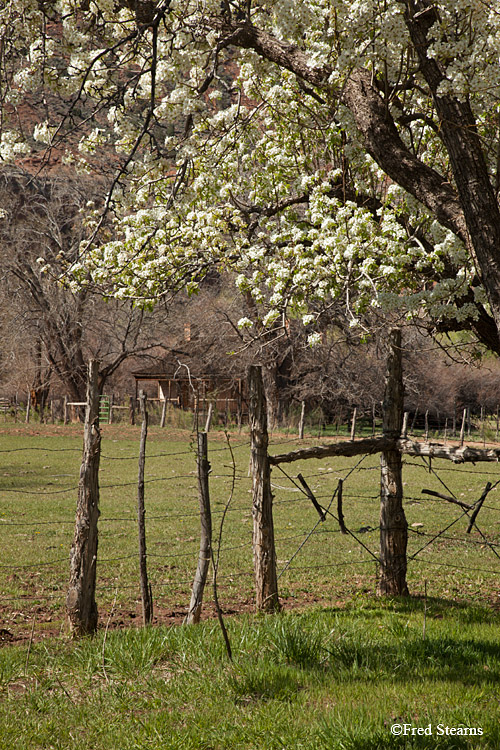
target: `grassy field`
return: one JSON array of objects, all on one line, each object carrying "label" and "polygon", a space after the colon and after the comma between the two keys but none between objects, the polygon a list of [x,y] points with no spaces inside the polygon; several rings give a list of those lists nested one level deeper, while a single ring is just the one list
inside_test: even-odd
[{"label": "grassy field", "polygon": [[[110,631],[74,644],[62,638],[34,643],[29,651],[16,645],[1,651],[0,694],[0,748],[95,750],[119,749],[246,750],[377,750],[397,748],[496,749],[500,746],[499,700],[500,654],[497,619],[490,609],[429,601],[424,635],[423,611],[418,601],[382,603],[366,599],[345,607],[332,607],[265,617],[243,616],[228,622],[235,662],[227,661],[217,626],[212,620],[197,626],[159,627]],[[391,732],[405,725],[407,732],[422,730],[428,734],[397,736]]]},{"label": "grassy field", "polygon": [[[407,460],[404,469],[406,511],[410,529],[408,582],[413,597],[407,601],[380,602],[374,598],[379,516],[379,474],[377,457],[302,462],[273,470],[276,539],[282,615],[264,618],[253,615],[250,481],[248,477],[249,441],[246,433],[232,435],[228,444],[223,433],[210,433],[211,487],[215,537],[227,502],[232,497],[222,533],[219,598],[226,614],[235,660],[228,664],[208,589],[201,627],[167,627],[181,622],[186,612],[200,543],[195,458],[189,431],[150,428],[146,473],[148,567],[155,605],[155,627],[141,630],[136,519],[138,427],[115,425],[103,427],[97,600],[100,614],[99,637],[76,644],[68,640],[64,612],[82,440],[81,426],[7,425],[0,429],[0,639],[0,749],[24,748],[256,748],[499,748],[499,712],[500,655],[497,611],[500,598],[500,488],[492,489],[477,519],[481,531],[465,534],[468,520],[458,507],[421,493],[423,488],[451,494],[470,504],[478,500],[487,482],[500,480],[500,468],[495,464],[453,466],[448,462]],[[295,481],[300,470],[324,507],[330,503],[339,477],[344,479],[344,516],[353,536],[342,535],[332,517],[323,524]],[[389,729],[395,722],[433,730],[433,734],[395,737]],[[482,736],[437,734],[440,725],[483,728]],[[271,453],[294,449],[299,443],[290,435],[273,436]]]},{"label": "grassy field", "polygon": [[[0,569],[3,639],[28,637],[35,619],[36,634],[64,632],[64,600],[67,583],[82,442],[81,427],[33,426],[0,430],[0,547],[2,551]],[[378,545],[379,485],[378,456],[360,458],[301,462],[272,470],[275,498],[275,526],[280,592],[285,608],[317,603],[328,606],[375,590]],[[500,480],[500,467],[496,464],[454,466],[449,462],[433,461],[431,468],[421,460],[409,459],[404,468],[406,511],[410,530],[408,579],[411,592],[422,597],[426,585],[429,596],[498,605],[500,598],[500,487],[492,489],[477,519],[481,532],[465,533],[468,521],[459,507],[421,493],[422,488],[455,495],[462,501],[472,503],[479,498],[486,483]],[[199,522],[194,449],[188,432],[152,428],[149,435],[146,480],[148,569],[152,584],[157,622],[180,621],[186,612],[199,546]],[[97,597],[102,624],[134,624],[140,612],[136,514],[138,427],[111,425],[103,428],[101,475],[101,507]],[[246,433],[232,435],[229,448],[223,433],[210,434],[209,455],[212,467],[210,482],[215,538],[227,499],[232,498],[222,534],[220,566],[220,600],[230,613],[253,610],[250,480],[248,476],[249,445]],[[329,505],[339,477],[344,478],[344,512],[347,525],[356,537],[342,535],[333,517],[320,524],[315,509],[297,486],[296,477],[301,470],[323,506]],[[298,446],[295,438],[276,435],[271,449],[281,452]],[[432,538],[451,524],[450,528],[432,542]]]}]

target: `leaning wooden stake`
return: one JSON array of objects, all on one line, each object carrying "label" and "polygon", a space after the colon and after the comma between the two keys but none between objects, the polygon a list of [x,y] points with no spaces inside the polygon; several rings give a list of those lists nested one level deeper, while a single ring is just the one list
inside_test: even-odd
[{"label": "leaning wooden stake", "polygon": [[492,485],[489,481],[486,485],[484,490],[470,518],[470,521],[467,529],[467,533],[470,534],[472,530],[478,514],[488,494],[492,487]]},{"label": "leaning wooden stake", "polygon": [[301,412],[300,416],[298,433],[299,439],[303,439],[304,437],[305,414],[305,402],[306,401],[302,400],[301,405]]},{"label": "leaning wooden stake", "polygon": [[261,367],[252,365],[249,369],[249,415],[251,442],[251,460],[253,507],[253,548],[256,589],[256,610],[274,611],[280,608],[278,593],[272,507],[273,497],[271,490],[271,472],[268,451],[267,408],[263,385],[262,371]]},{"label": "leaning wooden stake", "polygon": [[337,494],[337,516],[341,533],[344,534],[348,534],[348,531],[345,525],[345,521],[343,513],[343,481],[340,477],[338,481]]},{"label": "leaning wooden stake", "polygon": [[[381,452],[381,503],[380,526],[380,575],[377,592],[381,595],[409,595],[406,580],[407,558],[407,524],[403,507],[402,465],[401,453],[397,450],[387,450]],[[400,329],[392,329],[389,335],[389,348],[383,409],[383,436],[388,439],[397,439],[401,434],[403,415],[403,392],[401,334]]]},{"label": "leaning wooden stake", "polygon": [[151,624],[153,617],[153,606],[151,586],[148,581],[145,521],[145,504],[144,495],[145,473],[145,459],[148,424],[148,414],[146,404],[146,394],[141,390],[139,394],[139,402],[142,421],[140,443],[138,477],[138,503],[137,507],[138,515],[139,557],[140,579],[143,621],[144,626]]},{"label": "leaning wooden stake", "polygon": [[207,433],[210,431],[213,414],[213,403],[211,402],[208,407],[208,411],[206,419],[205,428],[205,432]]},{"label": "leaning wooden stake", "polygon": [[161,416],[160,423],[160,427],[163,428],[165,427],[166,416],[167,408],[167,401],[166,396],[163,400]]},{"label": "leaning wooden stake", "polygon": [[199,622],[201,614],[203,595],[208,573],[212,552],[212,534],[211,511],[209,491],[209,479],[210,464],[208,460],[208,442],[206,432],[198,433],[198,451],[197,460],[198,488],[201,528],[200,547],[197,568],[193,585],[189,610],[185,620],[186,624],[194,624]]},{"label": "leaning wooden stake", "polygon": [[92,360],[89,364],[88,374],[83,456],[80,474],[74,538],[70,554],[70,579],[66,601],[67,614],[71,631],[74,636],[93,634],[97,629],[98,613],[95,598],[97,552],[98,544],[99,490],[98,475],[99,469],[101,437],[99,427],[98,361]]},{"label": "leaning wooden stake", "polygon": [[350,437],[351,441],[354,441],[355,437],[356,428],[357,414],[357,408],[355,407],[353,411],[353,414],[351,424],[351,433]]}]

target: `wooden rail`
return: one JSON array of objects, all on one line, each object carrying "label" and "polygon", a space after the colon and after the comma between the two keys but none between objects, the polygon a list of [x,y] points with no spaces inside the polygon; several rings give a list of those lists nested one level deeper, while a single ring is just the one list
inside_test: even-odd
[{"label": "wooden rail", "polygon": [[468,446],[455,446],[432,442],[421,442],[403,438],[395,439],[382,436],[380,437],[363,439],[352,441],[339,441],[324,445],[301,449],[284,454],[269,455],[270,464],[275,465],[314,458],[320,459],[338,456],[348,457],[365,454],[376,453],[388,450],[396,450],[403,454],[450,460],[455,463],[496,462],[500,461],[500,448],[488,448],[484,449]]}]

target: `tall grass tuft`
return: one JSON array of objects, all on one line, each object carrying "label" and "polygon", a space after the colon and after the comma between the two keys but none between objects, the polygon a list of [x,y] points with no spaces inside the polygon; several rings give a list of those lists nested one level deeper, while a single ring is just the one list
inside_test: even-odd
[{"label": "tall grass tuft", "polygon": [[323,636],[318,630],[305,620],[301,618],[291,618],[285,616],[277,619],[275,628],[271,632],[269,637],[271,653],[274,659],[292,665],[303,668],[310,668],[319,667],[324,663],[326,655],[323,645]]}]

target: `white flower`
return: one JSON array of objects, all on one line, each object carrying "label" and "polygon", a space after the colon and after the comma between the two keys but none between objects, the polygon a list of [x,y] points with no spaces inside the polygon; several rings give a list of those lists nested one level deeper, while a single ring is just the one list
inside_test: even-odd
[{"label": "white flower", "polygon": [[280,314],[278,310],[270,310],[263,319],[263,325],[267,327],[271,325],[278,319]]},{"label": "white flower", "polygon": [[321,334],[317,332],[314,332],[308,336],[307,341],[308,345],[312,348],[321,344],[322,338],[321,339]]}]

